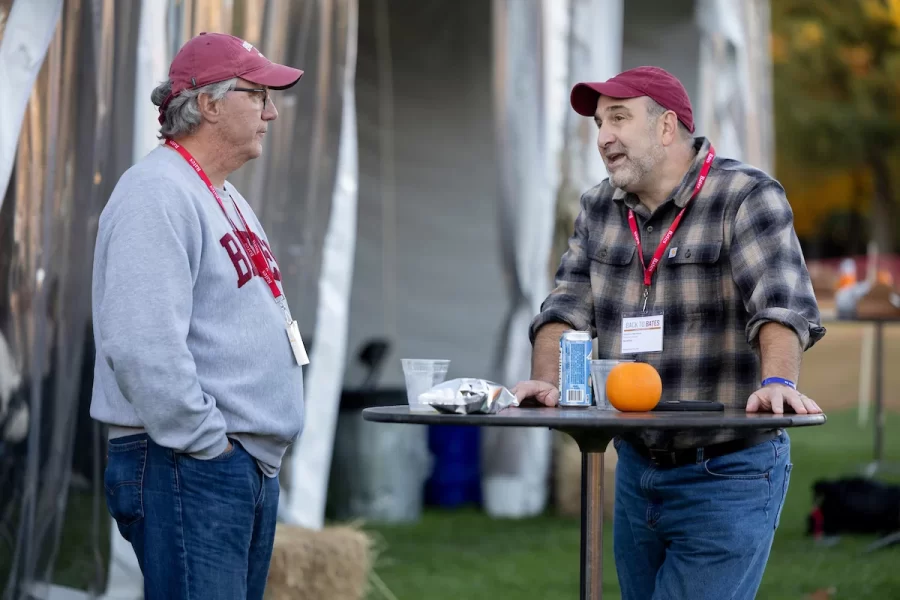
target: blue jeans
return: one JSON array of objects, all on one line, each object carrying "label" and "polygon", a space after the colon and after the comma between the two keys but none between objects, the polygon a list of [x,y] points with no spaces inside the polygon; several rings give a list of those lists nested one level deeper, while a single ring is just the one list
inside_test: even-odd
[{"label": "blue jeans", "polygon": [[788,488],[791,468],[789,436],[783,431],[779,437],[731,454],[706,460],[701,455],[696,463],[668,469],[655,467],[627,442],[617,438],[614,442],[618,455],[613,529],[615,562],[623,600],[741,600],[754,598],[761,581]]},{"label": "blue jeans", "polygon": [[275,533],[279,488],[278,479],[264,477],[254,458],[232,439],[233,449],[211,460],[200,460],[157,445],[145,433],[110,440],[105,480],[107,506],[122,535],[133,546],[144,577],[145,600],[262,600],[267,579]]}]

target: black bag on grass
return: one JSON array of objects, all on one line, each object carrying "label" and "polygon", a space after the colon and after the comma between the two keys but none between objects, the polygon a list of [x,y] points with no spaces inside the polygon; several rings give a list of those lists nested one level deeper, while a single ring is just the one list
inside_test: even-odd
[{"label": "black bag on grass", "polygon": [[846,533],[869,534],[887,534],[900,530],[900,487],[858,477],[832,481],[820,480],[813,483],[814,507],[808,518],[807,534],[816,536]]}]

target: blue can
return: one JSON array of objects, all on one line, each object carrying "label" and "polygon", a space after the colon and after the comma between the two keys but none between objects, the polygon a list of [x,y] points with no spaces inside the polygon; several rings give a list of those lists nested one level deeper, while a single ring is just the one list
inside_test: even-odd
[{"label": "blue can", "polygon": [[559,380],[560,384],[560,406],[583,407],[590,407],[592,403],[592,393],[590,375],[590,367],[592,356],[592,340],[589,332],[581,331],[567,331],[561,336],[560,345]]}]

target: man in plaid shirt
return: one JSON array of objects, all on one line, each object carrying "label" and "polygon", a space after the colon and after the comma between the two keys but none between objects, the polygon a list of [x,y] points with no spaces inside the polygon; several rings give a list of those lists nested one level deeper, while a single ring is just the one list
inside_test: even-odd
[{"label": "man in plaid shirt", "polygon": [[[664,400],[716,401],[748,411],[820,413],[819,405],[796,389],[802,354],[825,334],[783,187],[767,174],[735,160],[717,156],[708,139],[695,137],[691,103],[679,80],[656,67],[638,67],[604,82],[576,84],[571,95],[572,107],[581,115],[593,117],[598,128],[598,147],[610,177],[584,194],[567,251],[562,257],[554,288],[530,327],[533,346],[532,379],[513,388],[519,399],[532,398],[551,407],[559,403],[558,374],[560,336],[568,330],[588,331],[598,339],[599,358],[632,358],[652,364],[661,374]],[[761,580],[789,482],[791,441],[783,430],[750,433],[723,429],[713,434],[652,432],[615,439],[618,454],[614,531],[616,565],[624,600],[753,598]],[[625,315],[659,315],[663,320],[662,344],[654,339],[622,340]]]}]

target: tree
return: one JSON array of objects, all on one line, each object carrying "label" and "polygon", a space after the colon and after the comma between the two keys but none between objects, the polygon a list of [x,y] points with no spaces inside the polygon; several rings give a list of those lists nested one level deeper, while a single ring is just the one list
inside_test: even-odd
[{"label": "tree", "polygon": [[772,48],[777,146],[791,163],[807,170],[866,167],[870,172],[873,184],[870,216],[873,238],[882,252],[893,252],[896,229],[894,188],[890,165],[892,155],[900,148],[900,0],[772,0]]}]

